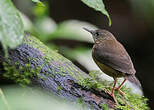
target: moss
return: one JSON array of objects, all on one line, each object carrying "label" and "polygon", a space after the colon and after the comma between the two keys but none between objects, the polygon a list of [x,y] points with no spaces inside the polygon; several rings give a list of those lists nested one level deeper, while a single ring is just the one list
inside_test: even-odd
[{"label": "moss", "polygon": [[[133,110],[131,109],[138,110],[149,110],[149,108],[147,104],[147,100],[149,100],[143,96],[141,96],[137,94],[132,93],[132,90],[130,88],[126,88],[126,86],[124,86],[120,89],[126,94],[123,96],[117,91],[114,92],[116,93],[114,93],[118,103],[116,106],[117,109],[126,110]],[[94,89],[98,90],[96,89],[101,90],[107,91],[105,90],[110,90],[112,89],[113,81],[112,83],[105,80],[103,81],[98,81],[98,77],[96,76],[100,75],[100,72],[98,71],[92,71],[88,74],[92,77],[88,78],[86,78],[79,81],[79,84],[83,86],[88,89],[96,88]],[[109,109],[103,104],[101,105],[100,103],[101,108],[107,110],[111,110]]]},{"label": "moss", "polygon": [[[38,65],[38,66],[32,69],[31,64],[31,62],[36,62],[39,60],[36,58],[28,58],[28,63],[22,66],[21,67],[19,62],[16,62],[13,64],[10,63],[11,61],[6,62],[4,65],[6,73],[5,72],[4,76],[11,79],[20,84],[29,84],[30,82],[30,77],[35,76],[39,76],[41,79],[46,80],[46,78],[50,77],[54,77],[54,74],[44,73],[45,76],[41,76],[40,73],[40,71],[44,65],[48,65],[49,63],[56,63],[54,69],[52,69],[48,68],[48,71],[56,74],[60,74],[61,76],[65,76],[66,74],[67,73],[74,77],[76,80],[76,76],[81,76],[82,78],[82,75],[74,75],[79,73],[79,72],[74,66],[71,61],[68,60],[61,55],[55,52],[58,52],[50,49],[41,42],[36,38],[32,36],[28,35],[24,38],[23,44],[28,46],[33,47],[33,48],[38,50],[42,56],[41,56],[44,61],[45,62],[41,65]],[[59,65],[65,65],[63,66],[57,66]],[[51,64],[53,67],[54,65],[54,64],[53,65]],[[75,71],[75,73],[73,72]]]},{"label": "moss", "polygon": [[114,110],[110,108],[109,108],[107,104],[100,104],[101,108],[104,110]]},{"label": "moss", "polygon": [[[107,90],[111,90],[112,85],[113,83],[106,81],[99,81],[98,77],[101,73],[97,71],[91,71],[88,76],[82,72],[73,65],[73,63],[54,51],[50,49],[37,39],[34,37],[27,36],[24,40],[24,44],[31,46],[36,49],[42,53],[42,57],[45,61],[45,63],[41,65],[40,65],[33,70],[30,65],[30,62],[23,67],[19,66],[19,67],[17,70],[16,68],[18,64],[20,63],[16,62],[16,67],[11,65],[12,64],[5,64],[4,63],[6,72],[5,77],[7,77],[14,80],[18,83],[23,84],[29,84],[30,82],[30,77],[34,76],[36,75],[37,77],[40,73],[40,69],[41,70],[43,66],[49,63],[53,63],[51,61],[54,63],[57,63],[55,68],[60,71],[55,71],[55,69],[49,70],[56,74],[65,75],[66,72],[76,79],[80,85],[88,89],[97,89],[106,91]],[[146,103],[147,99],[142,96],[137,95],[132,93],[131,90],[123,86],[122,89],[122,91],[126,94],[125,97],[120,95],[118,92],[115,92],[115,95],[117,100],[119,104],[115,107],[117,108],[125,110],[131,110],[132,108],[136,110],[144,110],[148,109],[148,107]],[[44,74],[47,75],[46,79],[48,76],[53,77],[55,75],[46,73]],[[35,60],[37,59],[29,59],[29,61]],[[59,64],[60,65],[64,65],[66,66],[58,66],[58,62]],[[43,76],[41,77],[40,75],[40,79],[41,78],[45,80]],[[60,90],[59,87],[58,90]],[[105,106],[104,104],[103,108]]]},{"label": "moss", "polygon": [[94,89],[92,88],[101,90],[106,91],[108,89],[110,89],[110,86],[113,84],[105,80],[101,82],[100,83],[97,79],[97,75],[101,74],[100,73],[99,71],[91,71],[89,74],[90,77],[86,78],[82,78],[84,77],[80,78],[80,80],[78,82],[79,84],[88,89]]},{"label": "moss", "polygon": [[23,65],[25,66],[20,66],[18,62],[15,62],[15,65],[11,63],[12,62],[8,60],[8,62],[3,62],[4,70],[5,70],[5,74],[3,76],[14,81],[19,84],[23,86],[26,85],[30,84],[31,81],[30,80],[31,77],[34,76],[38,76],[40,72],[41,68],[41,66],[39,66],[34,69],[32,69],[30,63]]},{"label": "moss", "polygon": [[126,88],[124,85],[121,89],[125,94],[124,96],[120,95],[116,90],[115,94],[116,98],[119,104],[119,105],[116,106],[116,108],[124,110],[133,110],[131,109],[138,110],[149,110],[149,108],[147,104],[148,99],[143,96],[136,94],[135,94],[130,91],[133,91],[129,88]]},{"label": "moss", "polygon": [[61,86],[57,86],[57,89],[58,93],[62,90]]},{"label": "moss", "polygon": [[[27,68],[25,71],[24,68],[20,66],[19,69],[18,68],[17,70],[15,66],[10,64],[11,63],[5,63],[4,61],[3,65],[4,65],[5,74],[3,76],[16,82],[17,83],[21,84],[22,85],[26,85],[30,83],[29,77],[32,75],[28,72],[27,73]],[[22,75],[21,73],[22,71]]]},{"label": "moss", "polygon": [[[65,66],[67,66],[68,63],[69,64],[71,64],[73,63],[61,55],[57,53],[57,50],[53,51],[55,50],[52,50],[49,48],[36,38],[32,36],[28,35],[27,35],[24,40],[23,44],[29,45],[30,46],[34,48],[35,49],[37,49],[40,53],[41,51],[42,59],[46,60],[45,61],[44,65],[46,64],[53,63],[51,62],[56,63],[57,63],[55,69],[56,67],[58,71],[59,70],[58,72],[53,69],[52,72],[53,73],[63,75],[65,75],[66,72],[70,74],[71,76],[73,73],[72,71],[76,70],[74,69],[76,68],[71,68],[70,65],[69,65],[68,66],[69,67],[63,67],[63,66],[58,67],[58,62],[61,66],[61,64],[65,64],[66,65]],[[52,70],[47,70],[50,71]],[[66,62],[67,62],[66,64],[65,63]]]},{"label": "moss", "polygon": [[68,60],[60,55],[60,54],[57,53],[57,51],[52,50],[49,48],[36,38],[32,36],[28,35],[25,37],[25,38],[23,43],[33,47],[34,48],[41,52],[42,52],[42,54],[48,63],[49,62],[52,60],[57,61],[62,61],[60,62],[65,61],[70,61]]},{"label": "moss", "polygon": [[[82,110],[87,110],[87,106],[86,106],[84,101],[80,96],[77,100],[77,102],[82,108]],[[91,109],[90,108],[90,110],[91,110]]]},{"label": "moss", "polygon": [[[69,74],[74,78],[78,80],[85,78],[84,74],[82,73],[84,72],[78,71],[80,70],[76,68],[73,63],[61,55],[57,53],[57,50],[53,51],[55,50],[52,50],[49,48],[36,38],[32,36],[28,35],[24,38],[24,40],[23,44],[29,45],[29,46],[33,47],[33,48],[38,50],[40,53],[41,51],[42,57],[45,61],[47,65],[49,63],[55,63],[56,67],[55,68],[60,71],[55,71],[55,69],[51,70],[48,70],[53,72],[51,73],[59,74],[63,76],[65,76],[67,72],[67,76]],[[53,66],[55,64],[51,65]],[[57,65],[62,65],[60,66]],[[63,65],[65,66],[62,66]]]},{"label": "moss", "polygon": [[79,104],[83,105],[84,102],[82,98],[78,98],[77,101]]}]

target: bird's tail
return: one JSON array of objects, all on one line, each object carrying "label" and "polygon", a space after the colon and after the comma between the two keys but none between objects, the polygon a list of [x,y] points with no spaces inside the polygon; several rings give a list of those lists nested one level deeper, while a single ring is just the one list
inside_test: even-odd
[{"label": "bird's tail", "polygon": [[130,75],[126,77],[126,79],[137,86],[141,89],[142,89],[142,87],[140,81],[134,76],[136,75]]}]

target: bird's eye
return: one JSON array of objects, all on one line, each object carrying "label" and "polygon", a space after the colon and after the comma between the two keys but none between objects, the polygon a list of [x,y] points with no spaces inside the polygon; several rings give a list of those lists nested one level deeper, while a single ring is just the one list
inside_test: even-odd
[{"label": "bird's eye", "polygon": [[98,36],[101,34],[98,32],[96,32],[95,35]]}]

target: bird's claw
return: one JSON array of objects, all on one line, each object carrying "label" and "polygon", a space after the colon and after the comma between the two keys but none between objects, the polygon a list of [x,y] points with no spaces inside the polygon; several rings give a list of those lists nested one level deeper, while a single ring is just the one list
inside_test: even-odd
[{"label": "bird's claw", "polygon": [[122,96],[125,96],[125,93],[123,92],[118,88],[114,89],[119,92]]},{"label": "bird's claw", "polygon": [[110,95],[113,99],[113,100],[117,105],[117,101],[114,94],[115,93],[112,93],[108,90],[106,90],[106,93]]}]

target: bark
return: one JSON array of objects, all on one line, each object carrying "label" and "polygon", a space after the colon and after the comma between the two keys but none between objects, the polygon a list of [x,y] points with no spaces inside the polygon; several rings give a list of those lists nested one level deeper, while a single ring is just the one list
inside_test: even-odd
[{"label": "bark", "polygon": [[[29,72],[32,74],[27,77],[30,78],[31,84],[31,85],[39,87],[51,93],[51,94],[55,94],[60,97],[72,101],[76,101],[76,103],[79,98],[84,102],[84,104],[97,110],[102,110],[101,104],[107,104],[109,108],[114,108],[114,103],[112,98],[106,93],[104,91],[93,88],[87,88],[85,84],[84,86],[79,83],[82,80],[89,78],[90,76],[82,71],[77,67],[70,61],[59,54],[57,52],[50,49],[42,43],[36,38],[29,35],[26,35],[22,44],[17,47],[16,49],[10,50],[9,51],[9,60],[11,65],[15,65],[17,70],[21,68],[19,67],[23,67],[29,71],[34,70],[34,72]],[[6,58],[4,58],[4,53],[3,55],[1,51],[0,58],[0,64],[4,69],[4,66],[2,65],[5,60],[6,62]],[[5,73],[5,71],[1,69],[1,73]],[[24,73],[20,71],[20,74],[24,74]],[[28,68],[27,66],[27,64],[29,64]]]}]

